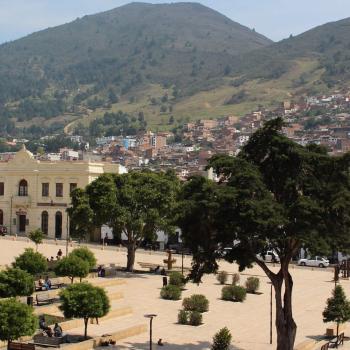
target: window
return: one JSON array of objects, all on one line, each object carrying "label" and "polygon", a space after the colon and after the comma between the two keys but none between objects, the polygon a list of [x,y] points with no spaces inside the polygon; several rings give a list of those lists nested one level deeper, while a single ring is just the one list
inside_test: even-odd
[{"label": "window", "polygon": [[49,195],[49,183],[42,183],[42,197],[48,197]]},{"label": "window", "polygon": [[41,218],[41,228],[42,232],[46,235],[48,235],[48,213],[49,212],[45,211],[43,213],[42,211]]},{"label": "window", "polygon": [[56,197],[63,197],[63,183],[56,183]]},{"label": "window", "polygon": [[55,238],[61,238],[62,234],[62,213],[60,212],[56,212],[55,217]]},{"label": "window", "polygon": [[70,183],[70,192],[71,194],[73,190],[74,191],[77,187],[77,183]]},{"label": "window", "polygon": [[0,182],[0,196],[4,196],[4,182]]},{"label": "window", "polygon": [[0,210],[0,225],[3,225],[3,212],[4,211]]},{"label": "window", "polygon": [[21,196],[28,196],[28,184],[26,180],[21,180],[19,184],[19,190],[18,195]]}]

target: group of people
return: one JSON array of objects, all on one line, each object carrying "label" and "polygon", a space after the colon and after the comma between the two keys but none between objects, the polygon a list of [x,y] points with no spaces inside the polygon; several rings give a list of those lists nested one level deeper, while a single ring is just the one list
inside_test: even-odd
[{"label": "group of people", "polygon": [[38,282],[39,288],[41,288],[41,290],[50,290],[52,286],[52,283],[49,277],[50,276],[46,276],[44,280],[42,277],[43,276],[40,276]]},{"label": "group of people", "polygon": [[49,337],[62,337],[63,335],[63,331],[61,327],[58,323],[55,323],[53,330],[52,329],[51,327],[47,326],[45,320],[44,316],[41,316],[39,320],[39,328],[43,331],[44,335],[48,336]]},{"label": "group of people", "polygon": [[[56,256],[56,260],[60,260],[63,254],[62,250],[60,249],[59,249]],[[53,256],[51,256],[49,260],[49,258],[47,258],[47,262],[51,262],[55,261],[55,260]]]}]

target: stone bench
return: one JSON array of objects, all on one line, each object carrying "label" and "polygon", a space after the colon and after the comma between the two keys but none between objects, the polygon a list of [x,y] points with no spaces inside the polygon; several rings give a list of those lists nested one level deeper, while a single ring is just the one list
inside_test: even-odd
[{"label": "stone bench", "polygon": [[9,342],[8,346],[8,350],[35,350],[35,344],[31,343],[25,343],[13,342]]},{"label": "stone bench", "polygon": [[56,298],[48,293],[40,293],[36,294],[36,302],[38,306],[43,305],[50,304],[54,303],[54,302]]},{"label": "stone bench", "polygon": [[51,337],[45,336],[41,333],[34,336],[33,339],[35,345],[47,347],[60,347],[60,345],[66,343],[67,339],[67,337],[66,335],[61,337]]}]

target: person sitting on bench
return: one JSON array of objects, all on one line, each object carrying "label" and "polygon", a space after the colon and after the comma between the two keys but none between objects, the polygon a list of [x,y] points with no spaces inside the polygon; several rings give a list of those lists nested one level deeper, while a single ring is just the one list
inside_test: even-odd
[{"label": "person sitting on bench", "polygon": [[154,273],[156,274],[160,273],[160,266],[159,265],[154,269]]},{"label": "person sitting on bench", "polygon": [[52,337],[53,335],[52,329],[46,325],[45,319],[44,316],[41,316],[39,320],[39,328],[44,331],[44,332],[48,337]]},{"label": "person sitting on bench", "polygon": [[63,335],[63,331],[61,327],[58,323],[55,323],[54,330],[53,328],[54,333],[54,337],[62,337]]},{"label": "person sitting on bench", "polygon": [[52,285],[51,281],[47,275],[44,282],[44,286],[46,290],[50,290]]},{"label": "person sitting on bench", "polygon": [[42,276],[39,276],[38,285],[41,291],[42,289],[43,291],[44,285],[44,279],[43,281]]}]

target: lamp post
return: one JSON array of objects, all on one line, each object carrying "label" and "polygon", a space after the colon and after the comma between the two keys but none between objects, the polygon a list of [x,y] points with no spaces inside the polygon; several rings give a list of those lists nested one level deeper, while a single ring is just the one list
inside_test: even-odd
[{"label": "lamp post", "polygon": [[272,332],[273,318],[273,314],[272,305],[273,307],[272,298],[273,286],[271,282],[268,282],[269,285],[270,283],[270,344],[272,344]]},{"label": "lamp post", "polygon": [[152,328],[153,318],[157,317],[157,315],[155,314],[146,314],[145,317],[150,319],[150,345],[149,349],[152,350]]}]

